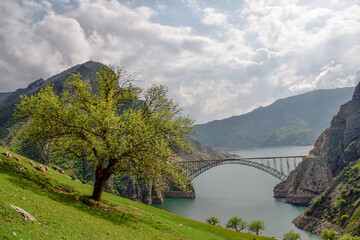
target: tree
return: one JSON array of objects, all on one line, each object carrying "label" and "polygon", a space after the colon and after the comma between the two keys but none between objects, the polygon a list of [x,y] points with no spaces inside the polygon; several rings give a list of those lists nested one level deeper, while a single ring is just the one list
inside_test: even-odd
[{"label": "tree", "polygon": [[237,217],[234,217],[228,220],[228,222],[226,226],[226,228],[230,228],[235,229],[235,230],[240,232],[241,231],[244,229],[246,229],[248,224],[241,218],[240,218],[236,216]]},{"label": "tree", "polygon": [[81,80],[81,74],[71,74],[64,84],[64,91],[59,97],[51,85],[46,86],[36,95],[23,97],[14,115],[15,119],[28,118],[28,123],[26,128],[23,132],[29,140],[47,142],[51,143],[51,150],[73,157],[90,161],[95,169],[95,183],[92,198],[99,202],[106,182],[112,174],[130,174],[140,178],[160,190],[167,188],[166,182],[171,181],[184,190],[189,182],[186,176],[171,161],[175,155],[173,150],[182,151],[188,151],[190,146],[186,139],[187,135],[193,133],[193,121],[188,117],[181,116],[182,109],[167,96],[167,88],[163,86],[153,86],[146,90],[134,86],[135,74],[127,75],[123,69],[104,66],[97,72],[97,77],[93,82]]},{"label": "tree", "polygon": [[324,229],[322,232],[322,239],[327,240],[334,240],[338,239],[338,232],[333,229]]},{"label": "tree", "polygon": [[251,222],[249,226],[249,231],[256,233],[256,235],[258,235],[260,230],[264,230],[266,228],[265,224],[263,220],[255,220]]},{"label": "tree", "polygon": [[290,230],[290,231],[284,234],[284,240],[296,240],[301,239],[301,238],[300,234],[297,233],[292,230]]},{"label": "tree", "polygon": [[210,217],[206,219],[206,222],[211,225],[215,225],[220,224],[220,221],[215,217]]}]

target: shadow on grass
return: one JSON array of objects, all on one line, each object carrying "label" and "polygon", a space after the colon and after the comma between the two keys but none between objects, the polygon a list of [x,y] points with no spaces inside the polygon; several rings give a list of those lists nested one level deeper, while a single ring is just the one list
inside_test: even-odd
[{"label": "shadow on grass", "polygon": [[112,209],[104,207],[105,204],[100,204],[93,201],[87,196],[83,196],[77,192],[69,185],[61,183],[56,180],[31,170],[21,171],[16,168],[19,164],[15,163],[7,159],[0,165],[0,173],[8,175],[8,180],[13,184],[19,187],[33,192],[39,195],[45,196],[62,204],[78,209],[94,216],[95,217],[104,219],[118,225],[126,225],[131,227],[135,227],[137,222],[148,222],[152,225],[150,221],[142,216],[134,214],[128,209],[121,211],[112,211]]}]

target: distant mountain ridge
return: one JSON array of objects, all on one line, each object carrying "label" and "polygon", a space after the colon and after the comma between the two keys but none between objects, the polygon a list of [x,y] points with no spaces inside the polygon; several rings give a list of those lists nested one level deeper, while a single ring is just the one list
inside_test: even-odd
[{"label": "distant mountain ridge", "polygon": [[205,124],[196,125],[197,135],[192,137],[196,140],[213,147],[228,148],[270,147],[279,146],[304,145],[312,145],[323,130],[329,126],[331,117],[335,115],[341,104],[351,99],[355,87],[340,88],[321,90],[316,90],[302,94],[278,100],[266,107],[260,107],[246,114],[232,117],[226,119],[213,121]]},{"label": "distant mountain ridge", "polygon": [[[20,95],[31,95],[37,93],[42,88],[49,84],[53,84],[56,92],[62,92],[63,84],[72,72],[76,71],[82,74],[83,78],[92,80],[96,76],[95,73],[103,64],[96,62],[90,61],[83,64],[80,64],[73,67],[49,78],[45,80],[41,78],[29,84],[28,87],[24,88],[17,89],[16,91],[8,93],[0,93],[0,138],[2,137],[2,130],[12,124],[10,120],[13,114],[15,105],[20,103]],[[1,96],[6,96],[4,97],[1,101]]]}]

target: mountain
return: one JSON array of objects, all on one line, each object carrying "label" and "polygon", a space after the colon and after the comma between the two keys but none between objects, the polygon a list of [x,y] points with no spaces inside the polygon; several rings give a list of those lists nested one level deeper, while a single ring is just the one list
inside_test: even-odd
[{"label": "mountain", "polygon": [[292,171],[287,179],[279,184],[274,189],[274,197],[285,198],[286,202],[291,203],[306,204],[311,203],[310,207],[301,215],[293,221],[296,226],[314,233],[320,235],[323,228],[333,228],[340,232],[360,236],[360,167],[360,82],[354,92],[352,99],[341,106],[337,114],[333,117],[330,126],[318,138],[308,157],[307,157]]},{"label": "mountain", "polygon": [[1,101],[11,94],[11,92],[4,92],[0,93],[0,101]]},{"label": "mountain", "polygon": [[14,92],[10,93],[4,93],[0,94],[0,96],[6,96],[4,99],[0,100],[0,138],[4,138],[7,134],[6,129],[16,123],[10,120],[13,114],[16,104],[20,103],[20,95],[30,95],[38,93],[40,90],[42,88],[49,84],[53,84],[54,88],[57,93],[61,93],[63,89],[63,84],[70,74],[75,71],[81,73],[84,79],[94,80],[96,71],[103,65],[97,62],[90,61],[83,64],[80,64],[73,67],[45,80],[41,78],[29,84],[27,88],[22,89],[18,89]]},{"label": "mountain", "polygon": [[307,93],[278,100],[266,107],[260,107],[249,113],[221,120],[214,121],[204,124],[195,125],[198,135],[192,137],[196,140],[213,147],[228,148],[264,147],[277,146],[302,145],[312,145],[321,133],[329,124],[329,120],[336,112],[341,104],[351,99],[352,92],[354,91],[354,87],[342,88],[324,90],[315,90]]}]

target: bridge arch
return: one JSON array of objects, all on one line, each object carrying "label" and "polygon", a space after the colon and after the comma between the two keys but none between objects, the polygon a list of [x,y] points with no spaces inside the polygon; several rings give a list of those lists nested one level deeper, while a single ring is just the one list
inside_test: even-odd
[{"label": "bridge arch", "polygon": [[[238,164],[253,167],[265,172],[273,176],[282,181],[286,179],[289,174],[292,167],[291,166],[290,161],[293,160],[293,170],[296,166],[305,156],[286,156],[284,157],[271,157],[249,158],[234,158],[230,159],[210,160],[197,161],[177,162],[187,174],[191,181],[198,176],[206,171],[210,169],[221,165],[232,164]],[[284,170],[285,166],[287,170],[287,175]]]}]

